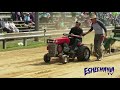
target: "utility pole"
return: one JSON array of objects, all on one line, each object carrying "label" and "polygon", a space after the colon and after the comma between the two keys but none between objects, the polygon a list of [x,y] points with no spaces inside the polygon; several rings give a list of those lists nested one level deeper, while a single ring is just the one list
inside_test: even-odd
[{"label": "utility pole", "polygon": [[[39,31],[39,12],[35,12],[35,31]],[[37,37],[33,40],[38,41],[39,41],[39,37]]]}]

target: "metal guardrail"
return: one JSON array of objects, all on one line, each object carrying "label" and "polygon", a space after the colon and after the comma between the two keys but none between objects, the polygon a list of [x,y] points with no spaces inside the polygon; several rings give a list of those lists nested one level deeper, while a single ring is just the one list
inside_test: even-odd
[{"label": "metal guardrail", "polygon": [[[48,37],[62,35],[63,33],[67,33],[71,30],[70,29],[60,30],[53,30],[49,31],[48,29],[48,31],[44,29],[44,30],[39,31],[27,32],[13,33],[11,33],[7,34],[9,33],[5,34],[0,34],[0,41],[4,42],[3,43],[3,49],[6,49],[6,41],[11,39],[15,39],[13,40],[18,39],[23,39],[23,45],[26,46],[27,44],[27,39],[30,38],[40,37],[44,37],[44,41],[45,43],[45,38]],[[90,29],[88,28],[85,28],[83,29],[85,33],[87,31]],[[106,30],[110,31],[114,28],[109,28]]]}]

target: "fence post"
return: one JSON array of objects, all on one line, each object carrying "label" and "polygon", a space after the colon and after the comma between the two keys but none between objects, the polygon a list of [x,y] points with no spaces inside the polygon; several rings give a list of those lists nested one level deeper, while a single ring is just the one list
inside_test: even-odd
[{"label": "fence post", "polygon": [[[39,12],[35,12],[35,31],[39,31]],[[37,37],[33,40],[35,41],[39,41],[39,37]]]},{"label": "fence post", "polygon": [[26,46],[27,46],[27,39],[25,37],[23,40],[23,45]]},{"label": "fence post", "polygon": [[45,36],[46,30],[45,28],[44,31],[44,44],[46,41],[45,37],[47,36]]},{"label": "fence post", "polygon": [[6,40],[3,40],[3,49],[6,49]]}]

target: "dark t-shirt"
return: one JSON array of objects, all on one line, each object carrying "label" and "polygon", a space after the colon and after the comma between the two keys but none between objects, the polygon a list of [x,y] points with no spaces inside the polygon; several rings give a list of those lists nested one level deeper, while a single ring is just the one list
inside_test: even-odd
[{"label": "dark t-shirt", "polygon": [[68,33],[71,34],[72,33],[76,35],[80,35],[83,34],[83,30],[80,28],[74,27],[70,29],[72,30]]},{"label": "dark t-shirt", "polygon": [[[70,29],[72,30],[68,33],[70,34],[73,33],[75,35],[79,35],[83,34],[83,30],[80,28],[74,27]],[[81,38],[73,37],[75,38],[71,38],[70,41],[70,45],[73,45],[75,43],[75,39],[77,38],[77,39],[81,40],[82,43],[82,38]]]}]

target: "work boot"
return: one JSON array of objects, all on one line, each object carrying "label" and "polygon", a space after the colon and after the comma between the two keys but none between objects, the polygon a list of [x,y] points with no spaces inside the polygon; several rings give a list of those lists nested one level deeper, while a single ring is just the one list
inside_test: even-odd
[{"label": "work boot", "polygon": [[94,61],[100,61],[104,58],[102,57],[96,57],[98,58]]}]

